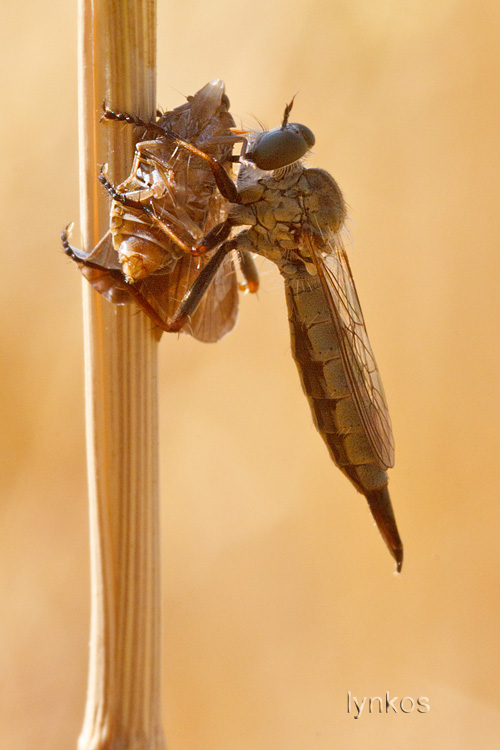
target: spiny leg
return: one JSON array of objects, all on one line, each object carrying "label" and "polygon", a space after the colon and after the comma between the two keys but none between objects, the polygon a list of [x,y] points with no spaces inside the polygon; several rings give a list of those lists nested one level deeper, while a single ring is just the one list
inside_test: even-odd
[{"label": "spiny leg", "polygon": [[241,201],[238,190],[236,186],[220,162],[216,159],[173,133],[168,131],[164,131],[165,136],[172,139],[179,147],[200,158],[208,164],[211,170],[218,188],[223,197],[231,203],[239,204]]},{"label": "spiny leg", "polygon": [[[240,291],[247,291],[254,293],[258,291],[259,285],[259,275],[251,252],[244,250],[238,250],[237,256],[241,272],[245,280],[245,284],[239,284]],[[212,228],[206,235],[197,242],[196,246],[199,250],[201,254],[216,247],[227,239],[232,229],[236,225],[232,219],[228,219]]]},{"label": "spiny leg", "polygon": [[174,230],[164,221],[158,217],[153,207],[136,200],[128,198],[126,193],[120,193],[107,178],[102,170],[97,178],[114,200],[119,203],[134,210],[147,214],[155,225],[173,242],[185,252],[192,255],[197,256],[201,255],[208,249],[204,245],[198,246],[192,237],[192,244],[188,244],[182,240]]},{"label": "spiny leg", "polygon": [[[158,137],[164,137],[172,140],[181,148],[202,159],[209,165],[211,169],[218,188],[221,193],[229,202],[238,204],[241,202],[237,187],[231,179],[222,165],[216,159],[174,133],[155,123],[148,123],[136,116],[126,113],[115,112],[106,108],[105,102],[103,103],[104,113],[102,119],[120,121],[128,123],[133,125],[147,128],[158,134]],[[237,159],[232,157],[230,161],[237,161]]]},{"label": "spiny leg", "polygon": [[87,261],[88,254],[71,245],[69,241],[69,236],[73,227],[73,221],[61,232],[60,236],[65,254],[73,260],[77,262],[81,262],[91,267],[102,268]]},{"label": "spiny leg", "polygon": [[181,330],[188,320],[195,312],[226,256],[234,248],[235,240],[229,240],[221,245],[221,246],[200,272],[193,284],[184,296],[177,310],[167,323],[161,323],[159,327],[168,332],[176,332]]},{"label": "spiny leg", "polygon": [[119,305],[131,302],[134,296],[130,294],[130,287],[126,282],[120,269],[103,266],[89,259],[90,254],[76,248],[69,243],[69,237],[70,225],[61,233],[61,237],[64,250],[67,256],[73,260],[78,266],[83,276],[94,290],[105,297],[111,303]]},{"label": "spiny leg", "polygon": [[[108,191],[113,199],[125,206],[144,212],[161,228],[173,242],[186,252],[194,256],[200,256],[213,249],[226,240],[235,225],[233,221],[229,218],[215,226],[202,238],[189,246],[166,224],[156,215],[151,207],[133,199],[128,198],[126,194],[118,192],[101,171],[99,181]],[[238,259],[241,271],[245,279],[246,284],[240,287],[241,291],[257,292],[259,285],[259,275],[252,256],[248,251],[238,251]]]},{"label": "spiny leg", "polygon": [[[147,299],[135,285],[126,283],[120,271],[113,269],[108,269],[88,260],[88,254],[81,251],[70,244],[69,239],[70,225],[60,234],[65,253],[82,267],[104,272],[109,276],[110,284],[114,284],[122,293],[126,291],[137,303],[154,323],[162,330],[166,332],[179,332],[194,314],[226,256],[238,243],[238,237],[225,241],[200,272],[195,281],[186,293],[173,316],[167,321],[163,320]],[[238,255],[247,251],[238,251]]]},{"label": "spiny leg", "polygon": [[135,300],[153,322],[162,330],[168,332],[179,332],[196,310],[227,254],[231,251],[234,241],[225,242],[201,271],[193,284],[184,296],[175,313],[168,321],[164,321],[149,302],[135,285],[126,283],[120,271],[104,268],[88,259],[88,254],[81,251],[70,244],[69,239],[70,225],[60,234],[65,253],[82,267],[103,272],[123,290],[127,291],[131,298]]},{"label": "spiny leg", "polygon": [[152,122],[146,122],[137,116],[122,112],[116,112],[108,108],[104,99],[103,104],[103,113],[101,120],[124,122],[139,127],[143,127],[155,133],[159,136],[163,136],[165,133],[164,129],[156,123]]}]

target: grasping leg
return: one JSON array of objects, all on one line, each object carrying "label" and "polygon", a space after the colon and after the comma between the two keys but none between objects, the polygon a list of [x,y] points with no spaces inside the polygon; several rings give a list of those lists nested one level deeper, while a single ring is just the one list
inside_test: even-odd
[{"label": "grasping leg", "polygon": [[145,204],[141,201],[129,198],[126,193],[120,193],[107,178],[102,169],[98,177],[99,181],[109,193],[113,200],[136,211],[146,214],[152,221],[166,236],[186,253],[196,256],[202,255],[208,249],[202,244],[199,248],[193,238],[191,238],[191,244],[186,243],[166,222],[158,217],[153,206]]},{"label": "grasping leg", "polygon": [[[125,113],[117,113],[105,108],[104,111],[103,119],[121,121],[138,126],[143,126],[157,133],[158,138],[164,138],[172,140],[178,146],[184,149],[193,155],[197,156],[206,162],[210,167],[217,185],[222,195],[231,203],[240,203],[240,197],[236,186],[220,162],[216,159],[174,133],[154,123],[147,123],[135,116]],[[239,135],[235,135],[229,139],[235,142],[239,140],[244,140],[243,136]]]}]

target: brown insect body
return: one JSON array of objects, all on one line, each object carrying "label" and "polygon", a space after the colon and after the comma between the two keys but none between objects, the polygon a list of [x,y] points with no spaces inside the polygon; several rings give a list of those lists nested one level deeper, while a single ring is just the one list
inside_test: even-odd
[{"label": "brown insect body", "polygon": [[299,161],[271,173],[246,165],[241,166],[238,182],[241,204],[232,207],[229,218],[232,223],[250,226],[234,237],[232,247],[262,255],[275,263],[284,279],[293,354],[316,426],[326,443],[332,459],[367,499],[373,516],[400,570],[403,558],[403,549],[387,488],[388,480],[386,470],[394,463],[394,447],[390,419],[382,385],[368,337],[354,283],[340,234],[346,218],[345,203],[338,185],[328,173],[319,169],[305,169]]},{"label": "brown insect body", "polygon": [[[229,130],[235,123],[228,110],[229,104],[222,81],[216,80],[206,85],[183,105],[161,116],[152,126],[156,139],[138,142],[131,175],[115,189],[102,177],[106,188],[118,194],[111,204],[110,230],[90,254],[74,252],[72,257],[82,261],[81,270],[94,288],[115,304],[123,304],[135,300],[159,327],[172,317],[185,293],[191,286],[213,253],[198,258],[188,253],[193,244],[227,217],[228,204],[217,189],[210,166],[178,145],[168,134],[173,133],[213,157],[230,173],[233,145],[241,138]],[[235,325],[238,307],[238,289],[233,261],[228,255],[196,310],[181,330],[205,342],[217,341]],[[172,231],[185,247],[172,240],[166,231]],[[109,119],[125,119],[125,117],[108,112]]]}]

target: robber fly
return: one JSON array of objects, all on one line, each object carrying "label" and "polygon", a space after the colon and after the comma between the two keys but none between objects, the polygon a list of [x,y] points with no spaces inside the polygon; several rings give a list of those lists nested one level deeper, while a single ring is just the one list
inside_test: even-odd
[{"label": "robber fly", "polygon": [[[161,115],[155,122],[146,123],[134,116],[105,109],[102,120],[123,122],[144,127],[150,139],[138,142],[130,176],[116,188],[108,179],[103,169],[98,177],[111,196],[110,229],[89,254],[70,246],[67,230],[61,235],[66,254],[78,263],[83,274],[95,289],[115,304],[125,304],[134,300],[161,330],[185,332],[204,342],[217,341],[235,326],[238,307],[238,287],[232,258],[228,255],[206,292],[202,294],[181,318],[173,318],[181,300],[210,258],[211,253],[195,244],[213,228],[225,220],[228,212],[228,203],[217,189],[210,165],[192,154],[208,154],[217,161],[220,171],[231,171],[234,161],[233,146],[242,139],[231,115],[223,81],[215,80],[205,86],[180,107]],[[249,291],[257,291],[258,275],[251,256],[244,252],[237,256]]]},{"label": "robber fly", "polygon": [[[186,293],[179,307],[167,324],[173,330],[193,314],[207,289],[232,250],[241,258],[250,258],[252,253],[263,256],[276,264],[284,280],[289,317],[293,354],[315,423],[335,463],[366,498],[377,525],[400,571],[403,559],[403,550],[388,491],[387,469],[394,464],[394,446],[390,419],[382,385],[366,330],[364,320],[341,235],[346,218],[346,205],[336,181],[324,170],[304,167],[301,160],[316,142],[309,127],[288,121],[293,101],[286,107],[281,127],[255,134],[244,146],[236,186],[218,158],[177,138],[176,144],[209,166],[221,194],[231,206],[226,217],[197,242],[193,252],[211,254],[210,259]],[[86,270],[89,262],[80,255],[77,259]]]},{"label": "robber fly", "polygon": [[403,550],[388,491],[387,469],[394,464],[394,446],[390,419],[383,388],[369,340],[347,256],[341,240],[341,231],[346,221],[346,205],[336,181],[324,170],[304,167],[301,160],[315,143],[314,135],[305,125],[288,122],[293,100],[285,109],[282,125],[274,130],[259,133],[248,143],[238,178],[238,196],[226,220],[227,225],[248,227],[225,242],[218,251],[222,256],[224,248],[255,253],[275,262],[284,280],[293,354],[315,423],[335,463],[366,498],[373,516],[384,539],[400,570],[403,559]]}]

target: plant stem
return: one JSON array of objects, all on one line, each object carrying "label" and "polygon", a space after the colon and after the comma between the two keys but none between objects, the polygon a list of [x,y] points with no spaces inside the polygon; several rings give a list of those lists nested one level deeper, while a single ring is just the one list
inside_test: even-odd
[{"label": "plant stem", "polygon": [[[132,305],[114,307],[84,283],[85,375],[91,550],[91,629],[89,679],[85,718],[79,742],[79,750],[158,750],[165,747],[160,710],[160,617],[157,380],[157,338],[148,319]],[[156,104],[156,0],[80,0],[79,63],[79,97],[81,220],[84,249],[90,250],[109,228],[109,200],[97,181],[98,164],[108,163],[110,178],[117,184],[129,173],[134,149],[133,127],[116,123],[99,123],[103,99],[114,110],[134,113],[147,120],[155,116]]]}]

